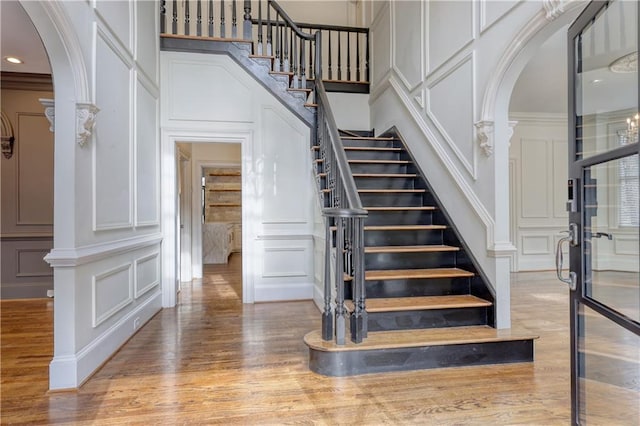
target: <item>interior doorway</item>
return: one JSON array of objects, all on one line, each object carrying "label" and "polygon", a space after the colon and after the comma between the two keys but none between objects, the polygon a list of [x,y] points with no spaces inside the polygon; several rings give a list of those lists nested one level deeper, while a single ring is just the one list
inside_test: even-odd
[{"label": "interior doorway", "polygon": [[[180,286],[190,283],[200,283],[204,285],[208,282],[205,278],[208,272],[216,269],[214,265],[236,265],[242,283],[242,243],[243,213],[241,143],[228,142],[176,142],[177,199],[176,204],[178,214],[176,220],[177,245],[176,249]],[[242,301],[242,285],[238,295]]]}]

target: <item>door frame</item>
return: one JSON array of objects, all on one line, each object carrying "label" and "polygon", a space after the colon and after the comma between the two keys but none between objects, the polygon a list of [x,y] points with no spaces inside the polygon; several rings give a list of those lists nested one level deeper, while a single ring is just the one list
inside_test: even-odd
[{"label": "door frame", "polygon": [[[585,191],[584,193],[583,170],[589,167],[638,153],[639,143],[622,146],[589,157],[576,160],[576,136],[577,116],[575,73],[576,66],[575,47],[575,39],[603,8],[607,7],[613,0],[593,0],[583,11],[569,28],[567,35],[568,53],[568,178],[576,183],[573,191],[576,208],[569,212],[569,223],[577,225],[577,244],[570,246],[569,254],[570,270],[576,273],[575,286],[570,292],[570,332],[571,378],[571,423],[577,425],[580,421],[580,411],[581,399],[579,381],[583,366],[579,351],[579,341],[582,325],[579,319],[581,305],[585,306],[627,330],[640,336],[640,325],[604,304],[586,296],[584,279],[589,265],[585,262],[583,220]],[[637,45],[640,46],[640,31],[637,31]],[[640,92],[636,104],[640,110]],[[640,6],[638,8],[638,22],[640,22]],[[640,87],[640,73],[638,73],[638,87]]]}]

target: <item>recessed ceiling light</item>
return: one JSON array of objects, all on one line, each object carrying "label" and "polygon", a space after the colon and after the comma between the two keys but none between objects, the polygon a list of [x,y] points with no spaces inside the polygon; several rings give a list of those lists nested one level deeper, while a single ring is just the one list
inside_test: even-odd
[{"label": "recessed ceiling light", "polygon": [[19,58],[11,56],[6,56],[4,59],[8,62],[12,63],[13,64],[23,64],[23,61]]},{"label": "recessed ceiling light", "polygon": [[602,82],[604,80],[600,79],[595,79],[590,82],[593,84],[597,84]]}]

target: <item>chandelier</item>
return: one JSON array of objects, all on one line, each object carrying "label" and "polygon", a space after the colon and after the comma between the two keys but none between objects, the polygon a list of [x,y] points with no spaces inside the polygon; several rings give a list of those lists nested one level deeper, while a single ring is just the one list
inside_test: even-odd
[{"label": "chandelier", "polygon": [[638,112],[632,117],[626,119],[627,126],[626,137],[627,143],[633,143],[638,142],[638,138],[640,115]]}]

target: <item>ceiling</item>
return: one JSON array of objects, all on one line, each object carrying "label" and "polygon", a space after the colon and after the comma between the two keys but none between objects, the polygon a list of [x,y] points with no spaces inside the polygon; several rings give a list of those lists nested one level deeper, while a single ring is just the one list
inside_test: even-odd
[{"label": "ceiling", "polygon": [[[0,61],[0,71],[45,74],[50,74],[51,71],[47,55],[41,40],[34,27],[31,21],[24,10],[15,0],[0,0],[0,56],[3,58]],[[3,59],[7,56],[14,56],[23,60],[24,64],[11,64]]]}]

